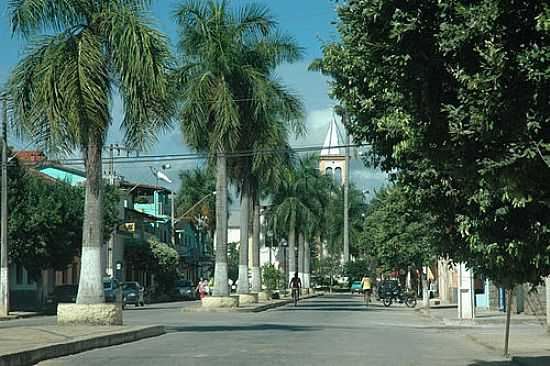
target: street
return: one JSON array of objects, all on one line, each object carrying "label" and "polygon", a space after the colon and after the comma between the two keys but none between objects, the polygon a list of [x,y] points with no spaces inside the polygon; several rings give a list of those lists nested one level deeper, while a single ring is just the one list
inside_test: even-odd
[{"label": "street", "polygon": [[[464,335],[464,329],[444,327],[418,316],[413,310],[400,306],[385,308],[378,304],[372,304],[366,309],[359,296],[339,295],[306,300],[296,307],[290,306],[256,314],[246,313],[183,313],[179,311],[181,304],[159,304],[137,310],[129,310],[124,313],[126,324],[161,324],[166,326],[168,333],[163,336],[114,347],[101,349],[45,362],[40,365],[259,365],[378,365],[391,366],[434,365],[503,366],[512,364],[502,360],[497,352],[490,351],[468,340]],[[55,320],[52,317],[33,320],[40,322]]]}]

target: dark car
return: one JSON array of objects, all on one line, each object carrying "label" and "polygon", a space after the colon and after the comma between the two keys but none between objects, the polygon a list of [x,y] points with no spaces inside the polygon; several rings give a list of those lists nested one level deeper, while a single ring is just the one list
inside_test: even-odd
[{"label": "dark car", "polygon": [[386,294],[398,288],[399,288],[399,282],[396,280],[382,280],[377,284],[376,289],[376,299],[379,300],[384,299]]},{"label": "dark car", "polygon": [[118,281],[115,279],[107,277],[108,278],[104,278],[103,283],[104,290],[105,300],[108,303],[112,303],[116,302],[117,298],[117,294],[119,290],[120,286]]},{"label": "dark car", "polygon": [[47,311],[51,311],[55,312],[57,308],[57,304],[62,303],[75,303],[78,291],[78,285],[61,285],[63,286],[58,286],[54,288],[53,292],[48,295],[46,299],[46,305]]},{"label": "dark car", "polygon": [[188,300],[195,300],[196,298],[196,294],[195,289],[190,280],[180,279],[176,281],[175,292],[175,296],[177,299]]},{"label": "dark car", "polygon": [[139,283],[134,281],[133,281],[123,283],[123,302],[126,306],[126,304],[132,304],[136,306],[144,306],[144,289]]}]

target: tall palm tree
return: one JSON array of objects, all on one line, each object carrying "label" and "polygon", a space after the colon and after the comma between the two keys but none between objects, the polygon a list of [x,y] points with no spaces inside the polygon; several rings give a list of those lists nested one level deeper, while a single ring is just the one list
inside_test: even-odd
[{"label": "tall palm tree", "polygon": [[[92,304],[104,302],[100,254],[103,226],[102,208],[103,204],[102,151],[111,121],[110,109],[113,93],[117,91],[123,103],[122,128],[125,132],[126,144],[137,149],[143,149],[158,130],[166,127],[172,113],[168,80],[164,75],[171,55],[165,37],[153,28],[145,14],[147,0],[68,1],[64,0],[13,0],[9,6],[13,31],[34,40],[26,55],[16,66],[7,85],[13,122],[21,134],[40,141],[48,151],[69,151],[80,149],[84,159],[87,177],[80,280],[77,300],[78,304]],[[57,33],[36,38],[43,31]]]},{"label": "tall palm tree", "polygon": [[217,188],[216,202],[217,242],[214,292],[216,296],[228,296],[227,278],[227,158],[241,146],[249,131],[262,128],[259,116],[263,115],[275,98],[279,98],[284,89],[278,80],[272,77],[269,72],[282,60],[291,61],[299,56],[294,48],[288,47],[290,43],[288,37],[282,37],[276,31],[276,24],[265,7],[254,5],[248,5],[236,11],[231,11],[227,1],[210,0],[203,2],[186,2],[177,9],[176,16],[181,36],[178,46],[181,54],[180,65],[174,79],[180,87],[180,107],[179,116],[186,141],[196,149],[210,152],[211,162],[215,159]]},{"label": "tall palm tree", "polygon": [[308,225],[315,221],[315,217],[318,213],[319,202],[314,187],[318,186],[314,183],[321,177],[317,168],[318,160],[314,155],[300,160],[283,171],[281,178],[282,178],[277,190],[273,193],[273,210],[278,222],[288,230],[288,247],[289,269],[289,277],[291,277],[300,269],[296,262],[296,236],[301,234],[305,235]]}]

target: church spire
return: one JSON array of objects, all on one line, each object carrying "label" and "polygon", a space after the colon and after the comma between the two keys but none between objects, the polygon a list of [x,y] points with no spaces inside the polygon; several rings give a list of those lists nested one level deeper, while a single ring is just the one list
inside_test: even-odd
[{"label": "church spire", "polygon": [[321,156],[339,156],[344,154],[343,150],[339,147],[340,145],[338,129],[336,122],[333,117],[330,122],[329,128],[321,151]]}]

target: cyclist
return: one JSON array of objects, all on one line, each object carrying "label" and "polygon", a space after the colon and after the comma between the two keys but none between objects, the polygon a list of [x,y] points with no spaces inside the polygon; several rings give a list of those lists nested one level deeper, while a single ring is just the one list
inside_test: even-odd
[{"label": "cyclist", "polygon": [[292,298],[293,296],[295,306],[296,306],[299,299],[299,294],[302,284],[301,285],[301,280],[298,275],[298,271],[297,273],[296,271],[294,276],[291,280],[289,284],[289,286],[292,290]]},{"label": "cyclist", "polygon": [[365,275],[362,280],[361,282],[361,286],[363,291],[363,296],[365,304],[367,304],[370,302],[370,298],[372,291],[372,283],[370,277],[367,276],[369,275]]}]

